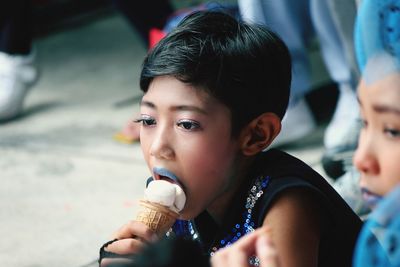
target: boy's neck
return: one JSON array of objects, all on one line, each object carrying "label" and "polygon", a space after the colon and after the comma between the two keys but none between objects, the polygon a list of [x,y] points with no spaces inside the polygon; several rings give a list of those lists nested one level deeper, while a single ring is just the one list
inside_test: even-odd
[{"label": "boy's neck", "polygon": [[221,225],[229,209],[230,204],[235,196],[239,191],[245,179],[250,179],[249,174],[251,172],[250,168],[255,158],[254,156],[250,158],[242,159],[237,166],[241,166],[236,169],[234,176],[231,178],[233,182],[229,189],[218,198],[208,207],[207,211],[217,224]]},{"label": "boy's neck", "polygon": [[212,205],[211,204],[207,210],[210,215],[218,225],[221,225],[226,214],[229,204],[233,198],[234,194],[234,192],[232,193],[226,194],[222,197],[218,198]]}]

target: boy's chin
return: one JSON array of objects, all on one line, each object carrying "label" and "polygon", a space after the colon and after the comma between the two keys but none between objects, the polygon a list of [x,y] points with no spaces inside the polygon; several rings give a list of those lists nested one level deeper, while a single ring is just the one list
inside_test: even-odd
[{"label": "boy's chin", "polygon": [[198,214],[193,214],[188,212],[186,208],[182,210],[179,217],[180,220],[191,220],[198,216]]}]

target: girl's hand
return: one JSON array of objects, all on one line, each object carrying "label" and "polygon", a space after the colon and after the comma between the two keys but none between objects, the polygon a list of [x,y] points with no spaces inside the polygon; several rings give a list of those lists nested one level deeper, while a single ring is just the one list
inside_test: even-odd
[{"label": "girl's hand", "polygon": [[259,257],[260,263],[260,267],[278,267],[278,257],[275,249],[271,242],[269,235],[269,227],[263,227],[239,239],[237,242],[230,246],[219,250],[211,259],[211,263],[212,267],[222,267],[226,266],[235,267],[242,267],[251,266],[249,261],[250,257],[255,256]]},{"label": "girl's hand", "polygon": [[103,247],[100,252],[100,260],[99,258],[100,267],[105,267],[112,263],[126,263],[131,261],[132,256],[138,253],[143,247],[147,243],[153,242],[159,239],[158,238],[157,235],[153,232],[144,224],[140,222],[134,221],[130,221],[113,234],[112,240],[116,240]]}]

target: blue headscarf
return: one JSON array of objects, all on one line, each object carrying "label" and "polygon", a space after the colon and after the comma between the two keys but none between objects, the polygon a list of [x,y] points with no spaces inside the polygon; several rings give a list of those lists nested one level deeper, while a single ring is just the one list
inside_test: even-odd
[{"label": "blue headscarf", "polygon": [[[357,15],[355,30],[355,50],[358,64],[364,79],[366,78],[379,79],[388,74],[400,71],[400,0],[363,0]],[[372,65],[373,71],[368,71],[367,65]],[[364,77],[366,76],[375,76],[373,77]],[[378,71],[378,75],[375,73]]]},{"label": "blue headscarf", "polygon": [[370,215],[363,227],[357,242],[354,259],[354,267],[384,266],[399,267],[400,265],[400,185],[399,185],[389,194],[388,194]]}]

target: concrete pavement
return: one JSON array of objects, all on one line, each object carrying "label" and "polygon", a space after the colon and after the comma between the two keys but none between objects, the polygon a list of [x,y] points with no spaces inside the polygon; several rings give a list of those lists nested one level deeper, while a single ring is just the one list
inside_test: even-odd
[{"label": "concrete pavement", "polygon": [[[132,116],[137,111],[140,94],[138,83],[139,70],[145,51],[136,34],[121,17],[112,14],[77,28],[70,29],[36,40],[37,59],[41,72],[41,78],[26,98],[24,114],[18,119],[0,125],[0,261],[3,266],[14,267],[72,267],[95,266],[99,248],[120,225],[130,219],[135,213],[135,202],[141,196],[145,180],[148,175],[138,144],[128,145],[115,142],[112,137]],[[321,127],[300,146],[295,146],[288,150],[321,171],[319,161],[322,151],[321,147],[323,131]]]}]

